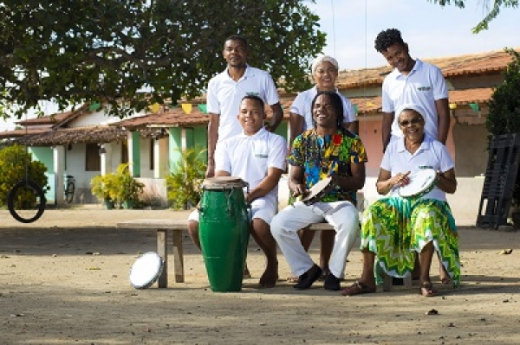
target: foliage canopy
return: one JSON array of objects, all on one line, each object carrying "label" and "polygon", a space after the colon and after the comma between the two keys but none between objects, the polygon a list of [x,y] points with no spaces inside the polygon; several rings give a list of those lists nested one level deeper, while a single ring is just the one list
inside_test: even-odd
[{"label": "foliage canopy", "polygon": [[[487,30],[489,23],[499,15],[501,8],[516,8],[519,4],[519,0],[488,0],[484,2],[484,5],[488,11],[487,15],[472,29],[473,33],[478,33],[483,30]],[[452,4],[460,8],[464,8],[467,1],[465,0],[429,0],[429,1],[439,5],[444,6]]]},{"label": "foliage canopy", "polygon": [[[321,51],[325,44],[325,34],[318,30],[318,17],[300,0],[205,0],[182,1],[178,0],[92,0],[30,1],[8,0],[0,3],[0,17],[3,23],[0,27],[0,90],[5,102],[21,106],[7,115],[19,117],[29,108],[38,107],[39,100],[51,100],[57,102],[62,110],[69,106],[87,102],[108,104],[112,115],[124,116],[154,103],[163,104],[166,99],[176,101],[183,97],[192,98],[201,94],[212,76],[226,67],[221,52],[225,38],[232,34],[243,35],[250,43],[250,65],[269,70],[275,80],[284,80],[284,86],[288,91],[308,88],[306,76],[311,59]],[[142,92],[144,86],[148,93]]]},{"label": "foliage canopy", "polygon": [[520,88],[520,54],[512,49],[505,49],[512,55],[513,59],[509,64],[503,74],[504,78],[503,82],[496,87],[489,102],[489,114],[486,120],[487,129],[491,135],[498,135],[512,133],[520,133],[520,96],[519,92]]}]

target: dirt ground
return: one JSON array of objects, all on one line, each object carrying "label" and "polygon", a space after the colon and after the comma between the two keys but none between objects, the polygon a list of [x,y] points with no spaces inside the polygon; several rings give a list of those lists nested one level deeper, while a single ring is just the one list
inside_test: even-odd
[{"label": "dirt ground", "polygon": [[[104,210],[98,207],[46,211],[41,219],[30,225],[18,223],[5,210],[0,212],[0,344],[424,344],[520,344],[520,232],[506,232],[463,226],[459,228],[462,263],[462,284],[458,290],[438,284],[437,265],[432,266],[432,278],[442,294],[432,298],[421,297],[418,286],[409,289],[394,286],[393,291],[350,297],[324,290],[320,281],[308,291],[296,291],[284,280],[290,273],[285,259],[279,253],[280,281],[274,289],[258,289],[257,284],[264,263],[262,253],[254,242],[250,242],[247,261],[254,277],[245,280],[241,293],[215,293],[210,290],[202,257],[187,235],[184,240],[186,283],[175,283],[171,262],[168,289],[152,288],[137,290],[130,286],[128,276],[130,268],[140,253],[156,250],[156,232],[114,228],[118,221],[142,218],[187,218],[187,213],[168,210]],[[350,255],[343,286],[350,284],[360,275],[362,262],[359,250],[355,249]],[[318,249],[314,244],[311,253],[317,259]],[[504,249],[512,249],[511,254],[503,254]],[[434,308],[438,315],[427,315]]]}]

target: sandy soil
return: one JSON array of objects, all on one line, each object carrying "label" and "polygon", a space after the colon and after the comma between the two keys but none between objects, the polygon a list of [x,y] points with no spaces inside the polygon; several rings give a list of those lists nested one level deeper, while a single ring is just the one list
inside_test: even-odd
[{"label": "sandy soil", "polygon": [[[257,289],[257,283],[265,262],[259,249],[252,240],[248,252],[248,263],[254,278],[244,280],[243,292],[237,293],[215,293],[210,290],[202,257],[186,235],[185,242],[186,283],[174,283],[173,270],[169,272],[170,288],[136,290],[130,286],[128,278],[129,269],[140,253],[156,250],[155,232],[114,228],[117,221],[141,218],[187,218],[187,213],[168,210],[104,210],[98,207],[46,211],[41,219],[30,225],[18,224],[5,210],[0,212],[0,344],[351,344],[520,344],[520,232],[504,232],[464,226],[460,228],[460,245],[463,266],[462,287],[457,289],[436,285],[441,291],[440,297],[422,298],[416,285],[411,289],[396,287],[391,291],[360,296],[346,297],[324,290],[320,282],[308,291],[296,291],[282,278],[274,289]],[[361,254],[355,249],[349,257],[344,285],[350,284],[359,276],[361,269]],[[284,278],[290,274],[285,260],[280,253],[280,277]],[[439,281],[435,264],[432,270],[433,282]],[[317,258],[318,253],[315,245],[311,250],[313,257]],[[438,310],[438,315],[426,315],[432,309]],[[500,254],[505,249],[513,249],[510,254]]]}]

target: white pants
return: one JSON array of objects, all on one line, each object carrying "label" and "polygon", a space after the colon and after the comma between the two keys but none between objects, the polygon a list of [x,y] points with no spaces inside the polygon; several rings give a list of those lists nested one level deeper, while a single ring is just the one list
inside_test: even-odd
[{"label": "white pants", "polygon": [[342,278],[346,263],[347,256],[353,247],[359,232],[359,216],[356,208],[350,201],[338,201],[336,202],[319,202],[309,206],[304,205],[302,202],[298,202],[293,205],[288,206],[274,217],[271,223],[271,232],[284,255],[294,275],[299,276],[308,271],[314,264],[309,254],[305,251],[297,234],[297,231],[304,228],[310,224],[326,221],[333,226],[336,232],[333,250],[329,265],[330,272],[337,278]]}]

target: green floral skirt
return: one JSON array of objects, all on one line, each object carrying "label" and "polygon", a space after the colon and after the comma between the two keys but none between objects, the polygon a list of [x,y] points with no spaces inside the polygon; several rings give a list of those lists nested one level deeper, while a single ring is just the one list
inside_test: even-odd
[{"label": "green floral skirt", "polygon": [[389,197],[378,200],[365,210],[363,217],[361,235],[361,249],[367,249],[377,255],[376,271],[383,270],[389,275],[396,277],[403,277],[409,275],[413,270],[416,257],[415,252],[419,253],[431,241],[454,285],[458,286],[460,282],[460,261],[458,247],[458,235],[453,217],[448,203],[432,199],[417,200],[394,197]]}]

